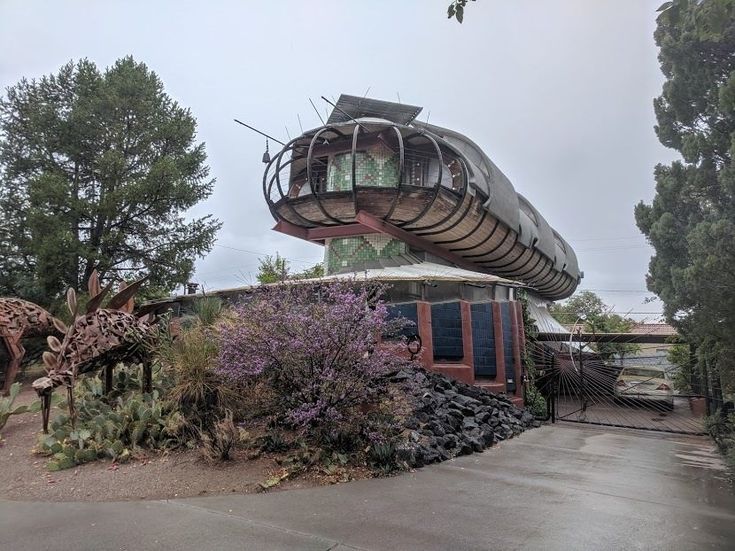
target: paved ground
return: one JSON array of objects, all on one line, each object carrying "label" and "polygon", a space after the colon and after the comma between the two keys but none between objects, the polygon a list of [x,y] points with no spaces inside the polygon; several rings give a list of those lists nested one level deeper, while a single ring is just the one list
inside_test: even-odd
[{"label": "paved ground", "polygon": [[659,430],[695,434],[705,434],[703,418],[693,413],[690,406],[688,398],[675,397],[673,409],[669,410],[659,403],[642,401],[622,402],[615,402],[612,396],[590,396],[586,409],[582,410],[579,399],[571,397],[560,397],[557,406],[557,414],[559,418],[597,423],[607,425]]},{"label": "paved ground", "polygon": [[668,550],[735,549],[735,498],[707,439],[699,437],[665,435],[621,429],[606,430],[579,425],[559,424],[535,430],[485,452],[389,479],[369,480],[337,486],[260,495],[238,495],[170,501],[101,503],[42,503],[0,502],[0,549],[10,550],[229,549],[399,549],[446,550],[469,549],[526,550]]}]

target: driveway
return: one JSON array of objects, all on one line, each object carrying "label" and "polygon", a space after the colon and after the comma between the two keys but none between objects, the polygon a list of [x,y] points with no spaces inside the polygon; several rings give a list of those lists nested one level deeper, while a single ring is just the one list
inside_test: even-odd
[{"label": "driveway", "polygon": [[168,501],[101,503],[56,503],[0,502],[0,549],[18,551],[28,550],[251,549],[399,549],[446,550],[450,549],[643,550],[735,549],[735,497],[709,441],[702,437],[669,435],[559,423],[531,431],[480,454],[462,458],[389,479],[366,480],[337,486],[249,496],[236,495]]}]

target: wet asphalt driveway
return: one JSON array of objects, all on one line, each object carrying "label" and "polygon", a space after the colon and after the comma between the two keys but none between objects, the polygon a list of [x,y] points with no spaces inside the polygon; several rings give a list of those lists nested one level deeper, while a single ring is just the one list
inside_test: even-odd
[{"label": "wet asphalt driveway", "polygon": [[168,501],[101,503],[60,503],[0,502],[0,549],[11,551],[38,550],[257,549],[393,549],[452,550],[457,549],[538,550],[666,550],[735,549],[735,497],[709,441],[702,437],[680,436],[621,429],[602,429],[576,424],[559,424],[534,430],[480,454],[462,458],[393,478],[362,481],[336,486],[259,495],[236,495]]}]

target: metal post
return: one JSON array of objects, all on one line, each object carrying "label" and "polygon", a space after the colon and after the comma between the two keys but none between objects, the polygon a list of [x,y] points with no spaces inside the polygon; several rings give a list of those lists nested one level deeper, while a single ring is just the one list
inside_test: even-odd
[{"label": "metal post", "polygon": [[[584,368],[582,348],[582,344],[580,340],[579,349],[579,356],[578,354],[579,362],[580,386],[580,410],[584,415],[586,408],[585,391]],[[577,334],[581,334],[581,330],[579,330]]]}]

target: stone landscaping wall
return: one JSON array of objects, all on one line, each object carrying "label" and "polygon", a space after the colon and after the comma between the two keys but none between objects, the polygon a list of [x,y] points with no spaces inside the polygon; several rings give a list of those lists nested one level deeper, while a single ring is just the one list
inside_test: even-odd
[{"label": "stone landscaping wall", "polygon": [[403,421],[406,438],[399,446],[398,458],[413,467],[444,461],[453,457],[482,451],[498,442],[511,438],[530,428],[540,426],[529,411],[516,407],[507,396],[486,391],[478,387],[455,381],[443,375],[418,369],[403,369],[391,378],[407,396],[412,409]]}]

